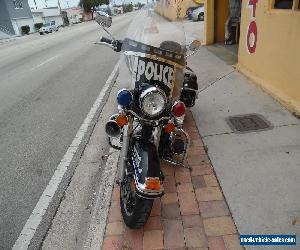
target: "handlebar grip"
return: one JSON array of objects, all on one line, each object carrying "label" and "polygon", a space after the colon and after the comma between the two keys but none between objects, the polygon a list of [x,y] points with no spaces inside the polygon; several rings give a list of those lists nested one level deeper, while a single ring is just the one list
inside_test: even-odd
[{"label": "handlebar grip", "polygon": [[113,41],[112,40],[105,37],[101,37],[100,40],[100,42],[109,43],[107,44],[112,44]]}]

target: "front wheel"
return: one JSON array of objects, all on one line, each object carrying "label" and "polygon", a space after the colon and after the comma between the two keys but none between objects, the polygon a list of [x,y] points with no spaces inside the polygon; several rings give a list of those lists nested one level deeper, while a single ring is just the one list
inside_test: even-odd
[{"label": "front wheel", "polygon": [[153,200],[142,198],[136,195],[135,189],[135,185],[134,180],[132,176],[127,176],[124,181],[121,185],[120,192],[120,203],[122,216],[125,223],[128,227],[134,229],[141,228],[146,222],[151,212],[152,207],[153,203]]},{"label": "front wheel", "polygon": [[200,13],[198,16],[198,20],[200,21],[204,21],[204,13]]}]

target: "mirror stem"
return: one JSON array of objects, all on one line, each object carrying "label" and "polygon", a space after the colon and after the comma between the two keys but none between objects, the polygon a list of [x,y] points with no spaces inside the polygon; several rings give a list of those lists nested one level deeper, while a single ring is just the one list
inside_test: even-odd
[{"label": "mirror stem", "polygon": [[116,40],[108,30],[103,26],[101,26],[104,30],[111,38],[112,40]]}]

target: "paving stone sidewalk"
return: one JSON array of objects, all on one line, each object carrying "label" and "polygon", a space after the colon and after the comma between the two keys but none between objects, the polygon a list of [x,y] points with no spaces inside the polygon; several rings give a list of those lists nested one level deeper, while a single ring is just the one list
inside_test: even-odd
[{"label": "paving stone sidewalk", "polygon": [[147,223],[143,228],[136,230],[132,230],[126,227],[122,220],[119,201],[119,187],[116,185],[113,191],[110,210],[108,216],[105,234],[102,249],[104,250],[121,249],[125,250],[130,249],[184,249],[215,250],[237,250],[244,249],[239,244],[239,236],[217,179],[196,126],[191,112],[188,112],[185,120],[185,128],[189,134],[191,139],[191,143],[187,160],[191,170],[162,163],[162,169],[165,175],[165,180],[164,185],[165,191],[165,195],[160,199],[155,200],[150,218]]}]

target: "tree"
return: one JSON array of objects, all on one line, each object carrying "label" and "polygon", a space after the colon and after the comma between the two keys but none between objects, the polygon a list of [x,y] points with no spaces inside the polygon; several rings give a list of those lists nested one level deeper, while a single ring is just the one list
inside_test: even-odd
[{"label": "tree", "polygon": [[142,9],[140,8],[144,7],[145,4],[140,3],[139,1],[136,5],[135,3],[135,7],[138,7],[138,9]]},{"label": "tree", "polygon": [[123,9],[124,13],[129,12],[131,12],[133,9],[133,4],[131,3],[127,4],[123,4]]},{"label": "tree", "polygon": [[80,0],[79,5],[80,6],[84,9],[85,12],[92,13],[92,18],[93,20],[93,15],[97,6],[104,4],[109,4],[109,0]]}]

